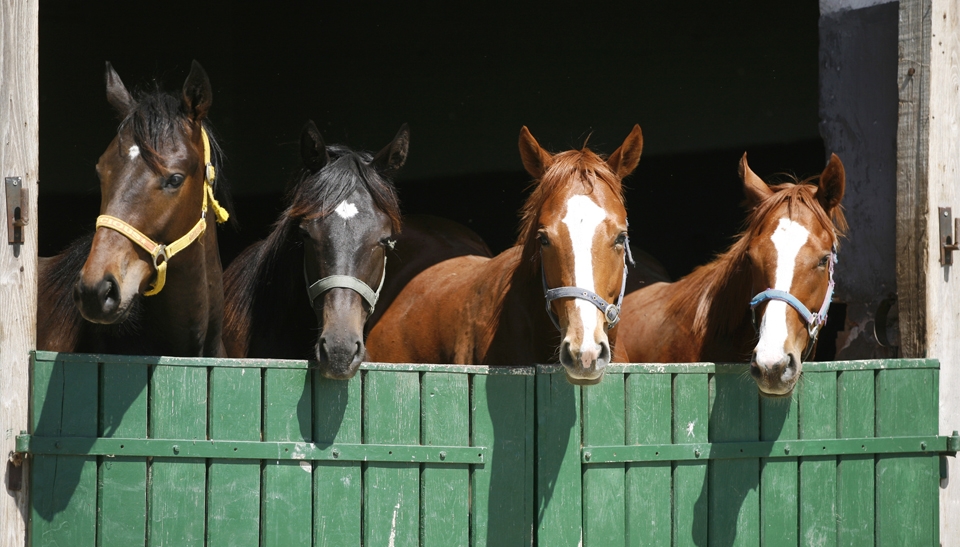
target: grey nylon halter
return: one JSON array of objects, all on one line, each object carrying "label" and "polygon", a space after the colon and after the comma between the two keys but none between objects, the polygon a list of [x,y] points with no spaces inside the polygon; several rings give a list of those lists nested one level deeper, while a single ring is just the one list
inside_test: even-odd
[{"label": "grey nylon halter", "polygon": [[334,288],[341,288],[353,290],[359,294],[367,304],[369,313],[373,313],[385,280],[387,257],[385,251],[383,271],[380,282],[375,292],[366,283],[355,277],[343,275],[333,275],[322,278],[311,284],[306,269],[306,262],[304,262],[304,276],[307,287],[309,301],[312,307],[316,298]]},{"label": "grey nylon halter", "polygon": [[757,294],[751,299],[750,304],[753,326],[758,331],[755,308],[762,303],[771,300],[776,300],[784,302],[795,309],[807,324],[809,339],[802,360],[806,361],[816,343],[820,329],[825,325],[835,286],[834,277],[834,266],[838,261],[838,257],[836,245],[833,246],[828,263],[829,281],[824,300],[818,312],[814,314],[798,299],[787,291],[768,289]]},{"label": "grey nylon halter", "polygon": [[606,330],[614,328],[620,320],[620,310],[625,291],[628,271],[627,263],[634,264],[629,244],[629,237],[624,240],[625,252],[621,290],[615,304],[608,303],[601,297],[592,291],[578,287],[568,286],[549,289],[543,268],[542,251],[541,246],[541,277],[544,293],[546,310],[555,327],[560,330],[559,318],[551,308],[551,301],[561,298],[572,298],[584,300],[597,307],[604,316],[607,322]]}]

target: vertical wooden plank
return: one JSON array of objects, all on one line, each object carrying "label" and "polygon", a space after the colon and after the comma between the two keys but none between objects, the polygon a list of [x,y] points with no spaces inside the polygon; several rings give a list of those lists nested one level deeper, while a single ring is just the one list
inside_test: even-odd
[{"label": "vertical wooden plank", "polygon": [[[711,545],[734,546],[757,545],[760,537],[759,488],[760,472],[758,458],[713,460],[710,465],[708,497],[709,501],[709,521],[708,534]],[[711,384],[711,404],[709,420],[709,437],[711,442],[757,441],[759,436],[759,404],[756,383],[742,375],[723,372],[714,375]]]},{"label": "vertical wooden plank", "polygon": [[[261,530],[261,546],[309,545],[312,540],[312,464],[306,460],[288,459],[265,461],[263,472]],[[291,441],[310,442],[312,437],[312,389],[310,372],[302,369],[267,369],[264,374],[263,407],[263,437],[265,441]]]},{"label": "vertical wooden plank", "polygon": [[[877,505],[876,528],[876,546],[910,545],[939,545],[939,458],[935,455],[878,455],[876,465],[876,493]],[[936,369],[904,369],[900,370],[882,370],[877,373],[876,390],[876,436],[881,437],[904,435],[931,435],[937,433],[938,421],[937,411],[938,381]]]},{"label": "vertical wooden plank", "polygon": [[[238,459],[234,460],[210,460],[208,468],[207,500],[207,547],[251,545],[258,543],[260,530],[260,484],[261,472],[259,460]],[[259,441],[261,429],[261,368],[230,368],[213,366],[210,373],[209,434],[211,440],[228,440]]]},{"label": "vertical wooden plank", "polygon": [[[682,461],[675,464],[673,475],[673,535],[672,544],[678,547],[707,545],[708,533],[708,496],[707,461]],[[673,432],[673,444],[708,443],[709,374],[702,374],[675,374],[673,381],[673,407],[674,411]]]},{"label": "vertical wooden plank", "polygon": [[[29,223],[21,229],[26,245],[9,245],[5,235],[0,254],[0,311],[0,399],[0,445],[4,479],[3,493],[0,497],[0,547],[22,546],[25,541],[27,524],[24,517],[28,513],[29,472],[30,460],[24,463],[27,467],[11,469],[10,473],[20,473],[23,479],[20,490],[10,490],[7,459],[16,452],[16,437],[19,432],[29,430],[28,407],[30,351],[36,347],[37,248],[38,142],[39,113],[38,84],[38,0],[1,0],[0,5],[0,102],[3,114],[0,118],[0,164],[0,185],[8,177],[21,177],[22,186],[30,192],[22,206]],[[5,234],[8,214],[4,205],[0,210],[0,226]]]},{"label": "vertical wooden plank", "polygon": [[581,388],[570,384],[562,371],[550,374],[538,373],[537,378],[537,506],[538,513],[537,532],[537,541],[539,545],[564,546],[579,546],[582,540],[582,492],[580,454],[580,400]]},{"label": "vertical wooden plank", "polygon": [[[419,541],[419,465],[403,463],[368,463],[363,478],[364,494],[364,545],[392,545],[396,547],[416,547]],[[420,438],[420,389],[419,372],[370,371],[365,376],[363,404],[364,416],[364,443],[417,445]]]},{"label": "vertical wooden plank", "polygon": [[[833,456],[813,456],[800,458],[800,545],[820,545],[825,547],[837,545],[836,498],[837,459]],[[835,372],[804,372],[799,393],[799,431],[801,439],[836,439],[837,415],[837,385]]]},{"label": "vertical wooden plank", "polygon": [[[96,456],[56,456],[50,455],[34,457],[31,509],[31,529],[32,545],[39,546],[71,545],[79,547],[96,545],[97,475]],[[98,368],[96,362],[70,363],[43,361],[34,364],[35,376],[33,387],[33,434],[39,437],[89,437],[92,443],[97,434]]]},{"label": "vertical wooden plank", "polygon": [[[360,462],[324,462],[315,462],[314,473],[314,545],[325,547],[360,547],[362,542],[361,518],[362,510],[362,466]],[[363,371],[350,381],[329,380],[315,372],[313,377],[314,383],[314,441],[322,446],[336,443],[361,444],[361,386]]]},{"label": "vertical wooden plank", "polygon": [[[148,485],[148,545],[155,546],[177,545],[182,546],[202,546],[204,542],[206,473],[205,460],[198,458],[177,458],[155,457],[150,467],[150,481]],[[156,365],[153,371],[150,388],[149,433],[151,438],[182,440],[186,442],[207,439],[207,369],[201,368]]]},{"label": "vertical wooden plank", "polygon": [[[625,472],[625,511],[626,545],[631,547],[671,545],[671,484],[672,462],[639,462],[627,464]],[[626,409],[625,440],[627,445],[650,444],[669,444],[671,440],[672,414],[672,376],[668,373],[655,374],[631,374],[626,377],[625,402]]]},{"label": "vertical wooden plank", "polygon": [[[799,519],[798,508],[799,504],[798,459],[794,458],[761,458],[761,482],[760,493],[761,529],[760,544],[769,547],[796,547],[800,545],[798,533]],[[764,397],[760,398],[761,420],[761,441],[790,440],[798,438],[798,407],[796,395],[785,399],[772,399]]]},{"label": "vertical wooden plank", "polygon": [[[837,479],[837,506],[838,546],[874,545],[875,511],[874,456],[852,454],[839,456]],[[874,371],[847,370],[840,373],[838,379],[838,438],[873,437],[875,418]]]},{"label": "vertical wooden plank", "polygon": [[[625,511],[625,466],[621,464],[586,464],[583,473],[583,544],[587,546],[610,546],[625,545],[626,536]],[[601,383],[583,388],[583,446],[608,446],[623,445],[625,441],[625,376],[621,374],[606,374]]]},{"label": "vertical wooden plank", "polygon": [[[421,547],[467,547],[469,543],[469,466],[464,464],[424,464],[421,476]],[[469,442],[469,379],[466,374],[425,372],[422,379],[421,390],[422,444],[426,446],[467,446]]]},{"label": "vertical wooden plank", "polygon": [[[147,463],[144,457],[101,457],[99,468],[99,489],[98,534],[97,543],[99,547],[143,545],[146,537]],[[101,390],[99,435],[103,437],[134,438],[146,438],[148,429],[147,420],[147,389],[148,369],[145,365],[113,364],[102,364],[101,369]]]},{"label": "vertical wooden plank", "polygon": [[471,473],[471,486],[473,498],[471,512],[471,545],[480,546],[497,544],[506,547],[527,547],[532,543],[533,471],[534,452],[533,441],[533,376],[477,375],[472,378],[472,446],[488,446],[490,456],[484,465],[474,467]]}]

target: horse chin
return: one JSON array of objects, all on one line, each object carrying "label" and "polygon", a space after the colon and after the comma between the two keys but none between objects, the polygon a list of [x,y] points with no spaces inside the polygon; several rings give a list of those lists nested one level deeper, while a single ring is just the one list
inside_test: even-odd
[{"label": "horse chin", "polygon": [[791,353],[786,355],[784,362],[765,366],[758,364],[755,359],[751,362],[750,371],[757,384],[759,393],[766,398],[774,399],[791,397],[801,374],[800,356]]},{"label": "horse chin", "polygon": [[365,355],[365,348],[362,342],[357,342],[353,344],[332,344],[322,336],[315,347],[315,355],[321,375],[332,380],[349,380],[355,376]]}]

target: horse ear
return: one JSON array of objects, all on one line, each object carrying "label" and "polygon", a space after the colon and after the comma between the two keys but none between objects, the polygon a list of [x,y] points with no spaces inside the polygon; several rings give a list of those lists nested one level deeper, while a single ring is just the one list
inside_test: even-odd
[{"label": "horse ear", "polygon": [[182,111],[195,122],[201,122],[206,116],[212,103],[212,87],[205,71],[195,59],[192,61],[191,70],[184,84],[183,88],[181,106]]},{"label": "horse ear", "polygon": [[324,167],[329,161],[329,157],[327,153],[326,146],[318,129],[313,120],[308,120],[302,130],[300,140],[301,156],[304,166],[311,172],[315,173]]},{"label": "horse ear", "polygon": [[113,106],[121,118],[125,118],[134,108],[135,102],[109,61],[107,61],[105,73],[107,97],[108,102]]},{"label": "horse ear", "polygon": [[739,166],[739,174],[744,186],[744,192],[747,199],[747,205],[752,208],[774,193],[764,181],[751,170],[747,162],[747,153],[745,152],[741,159]]},{"label": "horse ear", "polygon": [[551,164],[553,160],[553,156],[542,148],[525,125],[520,130],[519,145],[520,154],[524,166],[527,172],[535,179],[540,179]]},{"label": "horse ear", "polygon": [[844,193],[845,185],[845,170],[842,163],[836,154],[831,154],[831,157],[820,177],[817,193],[817,198],[824,210],[828,213],[840,204]]},{"label": "horse ear", "polygon": [[404,123],[392,141],[381,150],[374,158],[371,164],[378,172],[386,176],[390,177],[394,176],[405,163],[408,153],[409,147],[410,133],[408,125]]},{"label": "horse ear", "polygon": [[639,125],[635,125],[631,132],[620,147],[611,154],[607,160],[607,164],[615,174],[622,179],[634,171],[640,160],[643,144],[643,139],[641,130]]}]

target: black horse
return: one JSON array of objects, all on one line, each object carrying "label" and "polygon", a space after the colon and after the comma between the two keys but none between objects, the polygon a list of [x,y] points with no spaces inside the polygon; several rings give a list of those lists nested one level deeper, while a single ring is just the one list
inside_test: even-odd
[{"label": "black horse", "polygon": [[225,309],[224,342],[229,357],[316,358],[323,376],[342,380],[353,376],[364,356],[364,324],[373,310],[384,278],[387,253],[402,225],[398,199],[391,179],[406,160],[410,132],[405,124],[385,148],[375,155],[338,145],[326,146],[314,123],[308,121],[301,134],[301,151],[304,169],[287,197],[287,205],[268,237],[244,250],[224,272]]}]

